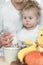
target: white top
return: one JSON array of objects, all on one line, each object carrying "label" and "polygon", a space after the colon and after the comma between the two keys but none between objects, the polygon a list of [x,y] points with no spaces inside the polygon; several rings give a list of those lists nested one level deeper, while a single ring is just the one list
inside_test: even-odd
[{"label": "white top", "polygon": [[[34,42],[36,42],[37,39],[38,33],[39,32],[39,25],[36,26],[34,29],[31,29],[30,30],[29,29],[27,30],[26,28],[23,28],[20,32],[19,31],[15,38],[14,38],[14,42],[13,43],[15,43],[15,44],[18,43],[19,44],[22,45],[22,43],[20,44],[20,42],[23,42],[24,40],[30,40]],[[18,42],[19,42],[19,43]]]},{"label": "white top", "polygon": [[[12,5],[11,0],[8,0],[10,1],[6,3],[3,7],[3,8],[0,9],[0,32],[1,34],[3,30],[3,32],[6,31],[12,31],[14,34],[19,31],[22,27],[22,22],[21,18],[20,11],[19,11]],[[3,49],[0,49],[1,52],[2,50]],[[2,54],[0,52],[0,54],[1,56]]]},{"label": "white top", "polygon": [[28,30],[25,28],[22,29],[18,34],[18,38],[20,41],[29,40],[34,41],[35,42],[37,38],[39,29],[39,25],[37,26],[33,29]]},{"label": "white top", "polygon": [[5,4],[5,0],[0,0],[0,8]]},{"label": "white top", "polygon": [[[6,3],[4,7],[3,5],[3,8],[1,10],[1,16],[3,24],[3,28],[6,29],[6,28],[14,32],[14,33],[19,31],[20,30],[22,26],[22,22],[21,18],[20,11],[19,11],[12,5],[11,0],[8,0],[10,1]],[[0,20],[0,22],[1,22],[1,21]]]}]

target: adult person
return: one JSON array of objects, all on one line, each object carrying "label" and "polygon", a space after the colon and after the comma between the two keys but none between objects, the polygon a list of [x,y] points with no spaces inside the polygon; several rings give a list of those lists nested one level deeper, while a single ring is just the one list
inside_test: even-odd
[{"label": "adult person", "polygon": [[5,0],[0,0],[0,8],[3,8],[1,7],[5,4]]},{"label": "adult person", "polygon": [[21,31],[22,26],[22,22],[20,21],[22,21],[20,11],[21,13],[22,6],[23,8],[24,2],[30,1],[28,0],[9,0],[0,10],[0,48],[1,46],[0,51],[0,56],[4,55],[3,54],[3,46],[6,47],[10,47],[12,44],[13,38],[13,34],[9,31],[7,30],[10,29],[11,29],[15,36],[15,32],[16,34],[20,29]]},{"label": "adult person", "polygon": [[[24,2],[24,0],[9,0],[10,1],[6,3],[4,7],[3,5],[3,7],[0,11],[0,47],[4,46],[7,47],[11,46],[13,38],[12,32],[11,34],[8,30],[7,32],[4,31],[6,27],[7,28],[8,27],[14,30],[13,32],[15,33],[16,32],[17,33],[22,27],[22,22],[20,21],[22,21],[21,17],[20,12],[23,6]],[[4,32],[3,34],[1,33]],[[9,38],[9,42],[8,40]],[[26,1],[28,0],[25,0]]]}]

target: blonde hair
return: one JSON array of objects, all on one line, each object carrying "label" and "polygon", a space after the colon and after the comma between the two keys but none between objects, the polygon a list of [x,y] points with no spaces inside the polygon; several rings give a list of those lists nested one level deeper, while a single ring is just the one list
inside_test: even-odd
[{"label": "blonde hair", "polygon": [[21,12],[23,13],[25,10],[33,8],[35,9],[38,16],[40,17],[40,13],[41,9],[38,2],[34,0],[28,0],[25,4]]}]

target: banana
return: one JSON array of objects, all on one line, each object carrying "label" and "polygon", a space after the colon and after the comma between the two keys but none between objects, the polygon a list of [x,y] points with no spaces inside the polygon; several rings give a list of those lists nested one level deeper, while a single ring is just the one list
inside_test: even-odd
[{"label": "banana", "polygon": [[32,45],[36,45],[34,44],[36,43],[30,40],[24,40],[24,44]]},{"label": "banana", "polygon": [[28,55],[26,54],[32,51],[37,50],[35,46],[31,46],[26,48],[25,48],[19,51],[18,54],[18,59],[21,60],[19,61],[23,63],[23,58],[24,60],[25,55]]},{"label": "banana", "polygon": [[[27,55],[29,52],[34,51],[39,49],[37,48],[36,47],[35,42],[28,40],[24,40],[24,43],[27,44],[31,45],[31,46],[23,49],[18,52],[18,59],[21,60],[19,61],[23,63],[23,60],[26,54]],[[38,41],[38,44],[43,44],[43,27],[41,28],[40,28],[37,41]]]}]

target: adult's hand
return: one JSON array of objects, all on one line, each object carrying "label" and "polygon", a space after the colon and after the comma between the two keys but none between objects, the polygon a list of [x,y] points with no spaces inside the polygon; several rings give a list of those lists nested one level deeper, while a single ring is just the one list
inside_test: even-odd
[{"label": "adult's hand", "polygon": [[12,33],[8,32],[5,33],[1,35],[0,36],[0,46],[10,47],[12,45],[13,37]]}]

